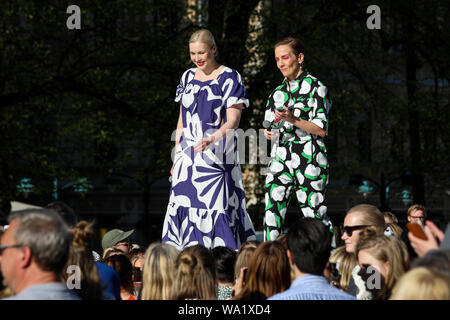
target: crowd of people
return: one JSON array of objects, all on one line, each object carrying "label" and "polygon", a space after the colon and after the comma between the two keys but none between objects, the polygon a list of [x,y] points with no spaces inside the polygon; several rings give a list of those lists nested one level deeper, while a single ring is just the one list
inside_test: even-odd
[{"label": "crowd of people", "polygon": [[[395,220],[396,216],[391,213],[382,213],[373,205],[361,204],[349,209],[340,230],[343,245],[334,248],[331,241],[332,235],[325,224],[318,219],[306,217],[298,219],[274,240],[261,242],[254,240],[243,243],[238,249],[222,246],[208,248],[200,244],[194,244],[179,250],[176,246],[158,241],[145,246],[132,243],[134,230],[111,229],[104,235],[101,242],[103,250],[101,254],[94,251],[95,231],[93,223],[83,220],[75,222],[54,208],[30,209],[10,213],[7,227],[2,233],[0,241],[0,262],[3,284],[1,295],[2,299],[25,300],[195,300],[388,300],[419,299],[450,300],[450,262],[449,227],[445,234],[431,220],[425,220],[426,208],[415,204],[407,213],[408,218],[422,221],[427,239],[421,239],[406,231],[407,240],[401,240],[402,232],[394,232],[402,229]],[[408,247],[416,253],[415,257],[409,253]]]}]

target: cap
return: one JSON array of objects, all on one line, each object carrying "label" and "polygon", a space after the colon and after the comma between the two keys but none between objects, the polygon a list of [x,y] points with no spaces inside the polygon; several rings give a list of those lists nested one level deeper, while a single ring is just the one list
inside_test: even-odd
[{"label": "cap", "polygon": [[131,230],[126,232],[122,230],[118,229],[112,229],[105,234],[102,239],[102,247],[104,250],[108,248],[112,247],[118,243],[128,238],[134,231],[134,229]]}]

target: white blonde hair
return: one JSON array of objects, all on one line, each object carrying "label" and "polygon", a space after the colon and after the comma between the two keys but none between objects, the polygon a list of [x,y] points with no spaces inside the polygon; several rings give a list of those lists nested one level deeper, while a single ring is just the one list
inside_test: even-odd
[{"label": "white blonde hair", "polygon": [[218,52],[218,51],[214,37],[210,31],[206,29],[202,29],[195,31],[191,36],[188,43],[192,43],[199,42],[208,44],[211,48],[215,47],[216,49],[215,55],[217,58]]},{"label": "white blonde hair", "polygon": [[189,43],[200,42],[205,43],[211,45],[211,47],[216,46],[215,40],[214,37],[210,31],[206,29],[201,29],[199,30],[194,32],[191,36],[189,40]]}]

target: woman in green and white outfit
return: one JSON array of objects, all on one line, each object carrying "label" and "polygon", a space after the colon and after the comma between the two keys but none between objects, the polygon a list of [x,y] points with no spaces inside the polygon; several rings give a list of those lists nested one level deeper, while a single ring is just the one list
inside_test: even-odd
[{"label": "woman in green and white outfit", "polygon": [[328,123],[328,115],[331,105],[331,101],[327,94],[327,88],[316,78],[303,69],[304,51],[302,44],[298,39],[287,38],[275,44],[275,59],[278,67],[285,78],[282,83],[270,95],[266,105],[265,122],[271,122],[271,128],[265,131],[266,139],[280,139],[273,146],[271,153],[272,158],[267,171],[265,191],[264,241],[275,240],[282,231],[290,197],[295,192],[300,210],[305,217],[314,217],[321,220],[333,231],[331,222],[326,213],[325,193],[328,182],[328,167],[327,153],[323,138],[327,135]]}]

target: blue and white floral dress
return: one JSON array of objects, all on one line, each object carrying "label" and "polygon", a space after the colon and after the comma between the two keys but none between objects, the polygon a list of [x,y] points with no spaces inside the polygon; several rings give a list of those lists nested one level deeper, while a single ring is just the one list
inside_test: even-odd
[{"label": "blue and white floral dress", "polygon": [[244,241],[256,239],[253,225],[246,208],[246,202],[238,151],[238,136],[234,133],[211,145],[203,152],[194,152],[193,146],[203,138],[207,138],[220,128],[226,120],[226,109],[239,103],[248,108],[249,102],[240,74],[235,70],[225,67],[215,80],[201,81],[194,79],[196,67],[185,71],[177,88],[175,101],[181,103],[183,127],[179,143],[175,152],[170,198],[163,226],[162,241],[175,246],[180,250],[186,247],[198,244],[211,248],[223,245],[237,250]]}]

